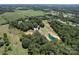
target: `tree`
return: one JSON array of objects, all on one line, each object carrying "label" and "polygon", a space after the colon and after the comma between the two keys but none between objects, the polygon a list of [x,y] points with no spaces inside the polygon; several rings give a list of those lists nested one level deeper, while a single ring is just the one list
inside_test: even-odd
[{"label": "tree", "polygon": [[33,38],[32,38],[34,42],[40,44],[38,45],[42,45],[46,43],[47,42],[46,38],[37,31],[33,34],[35,34]]},{"label": "tree", "polygon": [[27,49],[31,43],[31,40],[27,38],[23,38],[25,39],[22,39],[22,47],[25,49]]},{"label": "tree", "polygon": [[49,42],[45,44],[40,48],[40,54],[49,55],[53,53],[53,49],[52,51],[53,48],[52,43]]},{"label": "tree", "polygon": [[39,27],[44,27],[44,24],[42,23],[38,24],[41,26]]},{"label": "tree", "polygon": [[7,33],[5,33],[3,34],[4,38],[7,38]]},{"label": "tree", "polygon": [[3,38],[5,42],[6,46],[9,46],[10,43],[8,37],[7,38],[7,33],[4,33],[3,36]]},{"label": "tree", "polygon": [[35,43],[31,44],[28,48],[28,54],[31,55],[40,55],[40,49],[39,51],[40,45],[38,44]]},{"label": "tree", "polygon": [[38,24],[37,23],[33,23],[33,28],[37,28]]}]

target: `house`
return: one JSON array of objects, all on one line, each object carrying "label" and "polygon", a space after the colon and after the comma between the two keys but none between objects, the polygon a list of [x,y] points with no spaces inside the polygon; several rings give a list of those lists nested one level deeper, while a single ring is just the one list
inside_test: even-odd
[{"label": "house", "polygon": [[34,30],[35,31],[40,29],[40,28],[39,24],[38,26],[33,28]]}]

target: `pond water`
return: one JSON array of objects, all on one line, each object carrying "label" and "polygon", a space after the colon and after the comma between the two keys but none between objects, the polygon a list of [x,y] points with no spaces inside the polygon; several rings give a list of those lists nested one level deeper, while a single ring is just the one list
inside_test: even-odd
[{"label": "pond water", "polygon": [[[48,34],[48,38],[54,43],[56,43],[58,41],[57,38],[53,37],[54,36],[49,33]],[[64,47],[64,43],[61,42],[61,43],[55,46],[55,48],[59,48]]]},{"label": "pond water", "polygon": [[49,32],[48,36],[50,40],[51,38],[51,41],[55,43],[56,41],[57,43],[57,38],[53,37]]}]

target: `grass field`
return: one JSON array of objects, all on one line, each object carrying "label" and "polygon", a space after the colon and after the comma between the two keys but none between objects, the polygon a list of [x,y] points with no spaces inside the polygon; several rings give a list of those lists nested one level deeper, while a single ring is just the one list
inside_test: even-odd
[{"label": "grass field", "polygon": [[[17,10],[14,12],[7,12],[3,14],[0,15],[0,17],[2,17],[2,19],[9,20],[10,21],[15,20],[19,18],[22,18],[28,16],[41,16],[45,14],[43,11],[39,11],[29,10]],[[1,22],[1,19],[0,20]]]},{"label": "grass field", "polygon": [[[27,54],[27,49],[23,49],[21,43],[19,39],[20,39],[20,30],[14,29],[8,29],[9,24],[8,26],[8,24],[4,25],[1,25],[0,28],[0,37],[4,36],[3,35],[3,33],[7,33],[9,40],[11,43],[10,45],[12,49],[12,51],[10,51],[6,52],[10,55],[22,55],[20,54],[24,55],[27,55],[28,53]],[[0,53],[1,55],[4,51],[5,46],[4,48],[4,46],[0,48]]]}]

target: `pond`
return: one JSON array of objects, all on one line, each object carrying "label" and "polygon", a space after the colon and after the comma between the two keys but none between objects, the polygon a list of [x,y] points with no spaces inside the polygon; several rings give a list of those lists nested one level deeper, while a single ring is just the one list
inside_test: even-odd
[{"label": "pond", "polygon": [[[57,38],[56,38],[52,35],[49,33],[48,34],[48,38],[54,43],[56,43],[58,41]],[[64,43],[63,42],[59,43],[59,44],[54,47],[56,48],[64,48]]]},{"label": "pond", "polygon": [[57,38],[53,37],[49,32],[48,34],[48,38],[52,40],[51,41],[55,43],[56,41],[57,43]]}]

